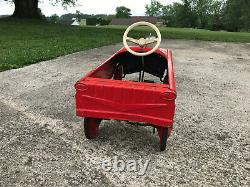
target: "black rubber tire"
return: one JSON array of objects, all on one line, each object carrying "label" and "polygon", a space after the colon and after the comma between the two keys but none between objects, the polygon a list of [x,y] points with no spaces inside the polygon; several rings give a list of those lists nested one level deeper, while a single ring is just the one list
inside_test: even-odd
[{"label": "black rubber tire", "polygon": [[166,146],[168,135],[168,128],[167,127],[163,127],[162,132],[162,137],[160,139],[160,151],[165,151],[166,150]]},{"label": "black rubber tire", "polygon": [[98,136],[99,130],[99,124],[101,123],[101,119],[93,118],[86,117],[85,119],[84,117],[84,129],[85,137],[88,139],[94,139]]}]

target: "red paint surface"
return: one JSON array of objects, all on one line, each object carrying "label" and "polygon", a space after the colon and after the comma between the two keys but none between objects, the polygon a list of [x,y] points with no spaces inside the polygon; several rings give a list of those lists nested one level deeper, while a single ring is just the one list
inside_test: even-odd
[{"label": "red paint surface", "polygon": [[[135,82],[123,80],[115,80],[111,79],[114,71],[114,67],[111,63],[110,59],[116,55],[127,50],[123,48],[110,58],[85,76],[85,77],[78,81],[75,86],[76,90],[76,110],[77,116],[84,117],[89,117],[107,119],[124,120],[128,121],[145,122],[156,126],[167,127],[172,127],[175,108],[176,89],[173,66],[172,55],[171,50],[159,49],[155,52],[167,59],[168,67],[168,84],[162,84],[139,82]],[[140,50],[139,46],[131,48],[136,51]],[[151,48],[145,48],[146,52]]]}]

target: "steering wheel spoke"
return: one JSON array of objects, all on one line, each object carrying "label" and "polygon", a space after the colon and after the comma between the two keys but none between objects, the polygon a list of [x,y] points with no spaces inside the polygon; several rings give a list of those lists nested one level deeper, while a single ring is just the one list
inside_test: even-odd
[{"label": "steering wheel spoke", "polygon": [[129,37],[127,37],[126,40],[131,42],[135,44],[139,44],[139,40]]},{"label": "steering wheel spoke", "polygon": [[145,42],[146,45],[154,43],[155,43],[159,40],[156,38],[152,38],[154,39],[146,39]]}]

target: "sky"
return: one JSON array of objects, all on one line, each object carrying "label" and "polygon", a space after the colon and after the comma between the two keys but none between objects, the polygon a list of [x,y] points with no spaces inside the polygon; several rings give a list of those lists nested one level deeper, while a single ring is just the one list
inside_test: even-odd
[{"label": "sky", "polygon": [[[57,14],[60,15],[68,13],[75,13],[77,9],[78,10],[83,13],[86,14],[115,14],[115,8],[118,6],[125,6],[131,9],[131,12],[133,16],[140,16],[144,15],[145,11],[145,5],[150,3],[151,0],[77,0],[78,4],[74,7],[68,7],[66,11],[60,4],[59,6],[59,4],[55,6],[51,5],[51,1],[47,0],[41,0],[40,4],[39,2],[39,7],[46,16],[49,16],[53,14]],[[11,3],[1,0],[0,1],[0,15],[9,15],[13,13],[14,9],[14,5]],[[157,0],[160,2],[165,5],[167,4],[171,4],[173,2],[177,2],[181,0]]]}]

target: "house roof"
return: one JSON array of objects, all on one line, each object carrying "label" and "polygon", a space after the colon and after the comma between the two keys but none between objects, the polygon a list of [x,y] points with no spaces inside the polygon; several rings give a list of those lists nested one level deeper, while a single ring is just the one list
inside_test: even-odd
[{"label": "house roof", "polygon": [[75,21],[70,25],[75,26],[79,26],[80,24],[77,20],[73,20]]},{"label": "house roof", "polygon": [[59,23],[62,24],[67,25],[71,25],[74,21],[75,20],[60,20]]},{"label": "house roof", "polygon": [[113,18],[111,22],[110,21],[110,25],[130,25],[136,22],[142,21],[146,21],[152,23],[152,24],[156,24],[158,20],[158,19],[154,17],[144,16],[132,16],[134,17],[126,18]]},{"label": "house roof", "polygon": [[12,16],[10,15],[0,15],[0,20],[2,18],[6,18]]}]

